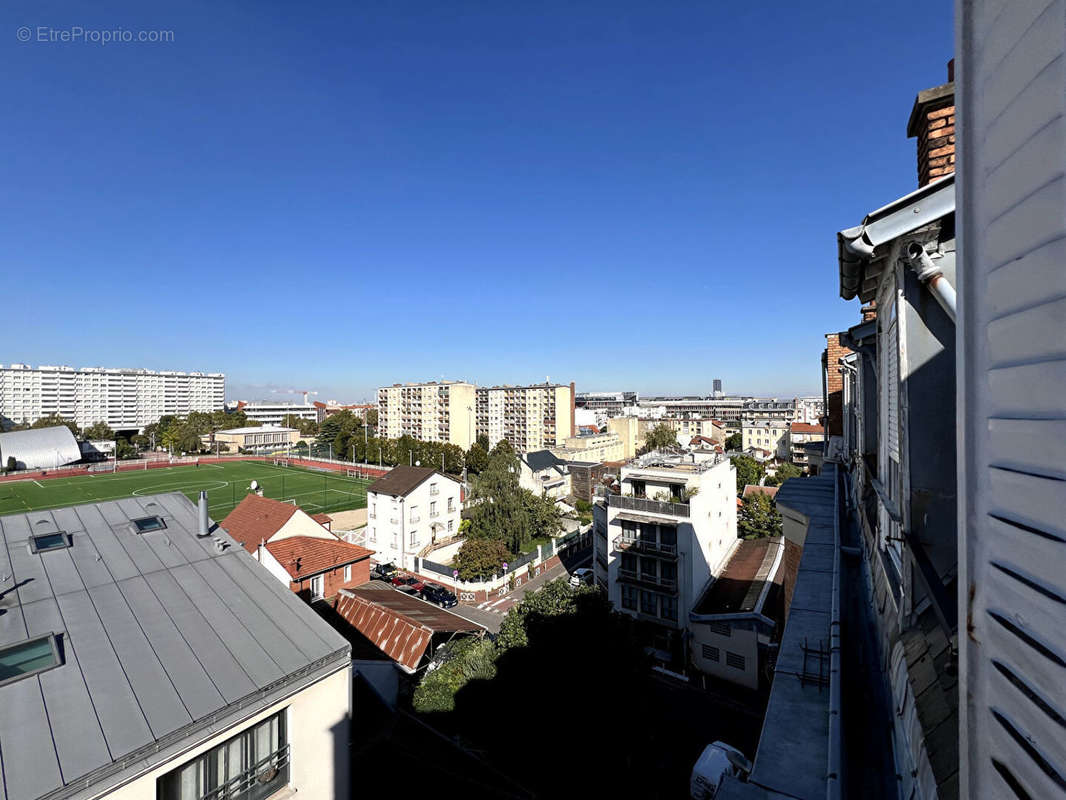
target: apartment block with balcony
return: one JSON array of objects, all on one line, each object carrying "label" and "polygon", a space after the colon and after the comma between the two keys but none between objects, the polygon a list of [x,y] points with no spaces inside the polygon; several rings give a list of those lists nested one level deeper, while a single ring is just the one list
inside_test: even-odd
[{"label": "apartment block with balcony", "polygon": [[810,464],[809,450],[808,445],[814,443],[822,443],[825,438],[825,429],[820,425],[803,422],[792,422],[789,428],[788,441],[790,462],[808,471]]},{"label": "apartment block with balcony", "polygon": [[475,420],[476,388],[473,384],[460,381],[443,381],[439,382],[396,384],[378,389],[378,435],[392,440],[405,435],[419,440],[454,444],[466,450],[472,445],[476,438]]},{"label": "apartment block with balcony", "polygon": [[476,434],[487,436],[491,446],[502,440],[508,441],[517,453],[526,453],[562,446],[566,439],[573,435],[574,385],[544,383],[535,385],[483,387],[476,388]]},{"label": "apartment block with balcony", "polygon": [[114,368],[75,368],[67,366],[47,366],[31,367],[22,363],[0,368],[0,422],[5,419],[17,424],[33,422],[41,417],[56,414],[75,421],[81,428],[103,421],[116,430],[139,430],[166,414],[185,415],[192,411],[208,412],[223,409],[225,399],[225,376],[220,373],[180,372]]},{"label": "apartment block with balcony", "polygon": [[414,558],[424,556],[437,543],[458,535],[462,503],[460,482],[435,470],[423,467],[397,466],[367,488],[367,510],[366,547],[375,551],[378,564],[391,562],[403,569],[414,569]]},{"label": "apartment block with balcony", "polygon": [[594,518],[594,574],[615,608],[657,626],[657,647],[670,655],[672,660],[684,662],[683,642],[689,613],[737,543],[735,471],[728,460],[713,455],[701,461],[689,455],[655,452],[635,460],[620,469],[620,494],[607,494],[596,503]]}]

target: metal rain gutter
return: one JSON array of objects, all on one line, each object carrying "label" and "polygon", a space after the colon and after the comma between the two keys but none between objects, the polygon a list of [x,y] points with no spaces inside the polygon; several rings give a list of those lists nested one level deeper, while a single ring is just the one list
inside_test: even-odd
[{"label": "metal rain gutter", "polygon": [[932,260],[922,244],[917,241],[912,241],[907,248],[907,258],[909,265],[921,282],[925,284],[952,321],[956,324],[956,293],[954,288],[943,275],[942,271]]}]

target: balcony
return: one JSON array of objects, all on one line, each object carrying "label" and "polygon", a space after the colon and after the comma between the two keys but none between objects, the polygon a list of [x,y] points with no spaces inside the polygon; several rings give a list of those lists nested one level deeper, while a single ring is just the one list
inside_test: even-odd
[{"label": "balcony", "polygon": [[429,491],[430,496],[437,496],[441,493],[439,487],[435,486],[431,486]]},{"label": "balcony", "polygon": [[652,588],[671,594],[677,593],[677,583],[676,579],[664,578],[657,575],[652,575],[630,570],[620,569],[618,571],[618,580],[624,582]]},{"label": "balcony", "polygon": [[632,552],[653,555],[673,559],[677,559],[677,549],[676,544],[666,544],[639,538],[632,538],[621,535],[614,538],[613,543],[615,551],[624,552]]},{"label": "balcony", "polygon": [[435,510],[429,513],[430,518],[436,518],[440,516],[440,512]]},{"label": "balcony", "polygon": [[421,518],[421,516],[416,514],[417,515],[412,515],[409,517],[409,521],[412,525],[413,524],[420,522]]},{"label": "balcony", "polygon": [[619,509],[659,515],[676,516],[688,518],[690,514],[689,504],[650,500],[637,497],[608,494],[608,502],[609,506]]}]

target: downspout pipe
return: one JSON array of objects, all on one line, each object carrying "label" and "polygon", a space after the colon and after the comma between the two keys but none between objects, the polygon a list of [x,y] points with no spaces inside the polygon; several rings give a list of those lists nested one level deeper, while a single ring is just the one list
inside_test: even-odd
[{"label": "downspout pipe", "polygon": [[954,288],[943,275],[942,271],[932,260],[921,243],[913,241],[907,246],[907,257],[910,267],[914,270],[918,277],[929,289],[935,298],[954,323],[956,323],[956,292]]}]

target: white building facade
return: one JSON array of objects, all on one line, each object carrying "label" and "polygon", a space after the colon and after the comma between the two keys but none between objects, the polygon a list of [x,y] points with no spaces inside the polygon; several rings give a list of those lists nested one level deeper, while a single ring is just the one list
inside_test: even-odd
[{"label": "white building facade", "polygon": [[461,518],[462,499],[460,482],[432,469],[420,467],[397,466],[367,489],[367,520],[366,547],[376,552],[376,560],[380,563],[393,563],[404,569],[414,569],[414,559],[422,555],[435,543],[458,534]]},{"label": "white building facade", "polygon": [[506,439],[519,454],[561,446],[567,437],[574,435],[572,428],[572,386],[545,383],[540,385],[480,387],[476,391],[476,435],[486,435],[491,446]]},{"label": "white building facade", "polygon": [[114,368],[75,368],[67,366],[46,366],[32,367],[22,364],[12,364],[6,367],[0,366],[0,416],[17,423],[31,423],[42,417],[57,414],[75,421],[81,428],[103,421],[114,429],[140,429],[166,415],[185,415],[192,411],[209,412],[223,409],[225,397],[225,374],[219,373],[180,372]]},{"label": "white building facade", "polygon": [[620,474],[621,495],[609,494],[595,505],[594,575],[616,609],[662,627],[664,649],[681,646],[681,632],[686,629],[689,612],[737,543],[735,472],[729,460],[714,455],[702,461],[687,455],[651,453],[623,467]]},{"label": "white building facade", "polygon": [[267,425],[281,425],[287,417],[318,422],[319,412],[315,405],[294,403],[264,403],[246,403],[239,406],[239,410],[243,411],[249,421]]},{"label": "white building facade", "polygon": [[422,441],[450,443],[468,450],[475,439],[475,385],[454,380],[441,382],[396,384],[378,389],[378,436],[393,439],[406,435]]}]

